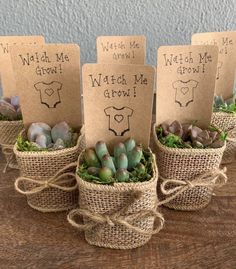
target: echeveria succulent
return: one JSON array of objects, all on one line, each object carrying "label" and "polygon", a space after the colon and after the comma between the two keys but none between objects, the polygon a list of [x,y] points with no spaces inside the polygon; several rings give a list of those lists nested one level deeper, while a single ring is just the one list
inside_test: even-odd
[{"label": "echeveria succulent", "polygon": [[170,124],[164,123],[160,125],[157,129],[157,135],[160,142],[165,145],[169,147],[178,148],[219,148],[223,146],[226,138],[226,134],[217,130],[217,129],[212,127],[206,130],[198,127],[192,124],[182,124],[177,121],[175,121]]},{"label": "echeveria succulent", "polygon": [[72,134],[71,129],[67,123],[65,122],[61,122],[57,124],[52,128],[51,133],[52,140],[55,144],[58,139],[62,139],[64,142],[69,141],[72,139]]},{"label": "echeveria succulent", "polygon": [[7,120],[11,121],[18,120],[22,119],[21,109],[20,108],[19,97],[17,96],[13,96],[9,98],[8,97],[4,97],[1,99],[0,100],[0,119],[3,120]]},{"label": "echeveria succulent", "polygon": [[112,183],[117,182],[133,182],[140,181],[149,180],[151,176],[149,173],[151,169],[151,154],[147,154],[147,152],[143,151],[141,145],[136,145],[135,139],[128,139],[123,143],[119,143],[113,147],[113,152],[114,156],[110,155],[105,142],[101,141],[97,142],[94,148],[86,149],[84,153],[84,164],[80,168],[78,172],[80,176],[86,180],[104,184]]},{"label": "echeveria succulent", "polygon": [[74,146],[76,142],[78,135],[72,132],[72,130],[67,123],[63,122],[56,124],[52,129],[48,124],[41,122],[33,123],[29,126],[27,133],[27,140],[25,140],[21,137],[19,137],[17,142],[19,150],[24,151],[50,150],[50,151],[54,150],[58,150]]}]

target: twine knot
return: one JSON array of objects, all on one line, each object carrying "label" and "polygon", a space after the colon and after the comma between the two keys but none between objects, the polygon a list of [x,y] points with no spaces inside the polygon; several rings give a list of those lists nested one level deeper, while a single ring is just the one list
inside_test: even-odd
[{"label": "twine knot", "polygon": [[169,202],[187,190],[196,187],[220,187],[224,185],[227,181],[227,177],[226,172],[227,170],[225,166],[223,169],[216,169],[209,171],[197,176],[193,179],[191,181],[187,180],[167,179],[161,176],[159,177],[162,179],[162,183],[160,184],[160,188],[161,192],[165,195],[171,195],[171,196],[162,201],[157,204],[161,205]]},{"label": "twine knot", "polygon": [[185,180],[185,181],[189,187],[189,188],[193,188],[194,186],[194,185],[191,181],[187,180]]},{"label": "twine knot", "polygon": [[[46,180],[39,180],[27,177],[22,176],[17,178],[15,182],[15,189],[20,193],[25,195],[34,194],[38,193],[48,188],[55,188],[63,191],[68,192],[74,191],[77,187],[76,176],[74,171],[74,173],[70,172],[65,172],[69,169],[75,168],[78,164],[76,162],[67,165],[60,170],[52,177]],[[32,183],[31,185],[27,186],[28,190],[24,190],[20,187],[25,184],[27,183]],[[73,186],[66,186],[64,185],[72,184],[73,182]],[[67,178],[70,177],[69,179]]]},{"label": "twine knot", "polygon": [[44,184],[46,188],[50,187],[49,182],[47,179],[44,183]]},{"label": "twine knot", "polygon": [[[75,209],[70,212],[67,217],[68,222],[74,227],[82,231],[95,231],[96,236],[100,237],[102,232],[103,227],[102,225],[106,224],[112,227],[116,225],[121,225],[128,229],[140,234],[145,235],[151,235],[159,232],[163,227],[164,223],[164,219],[161,213],[156,210],[157,205],[152,209],[145,209],[138,212],[130,213],[128,212],[131,208],[140,198],[140,191],[131,193],[131,197],[130,201],[128,201],[124,207],[112,214],[102,213],[93,212],[88,209],[83,208]],[[133,224],[134,220],[139,220],[143,218],[147,218],[148,217],[153,217],[154,219],[159,218],[159,223],[151,230],[144,230]],[[77,222],[75,219],[76,216],[80,216],[83,217],[84,223]]]},{"label": "twine knot", "polygon": [[106,215],[105,216],[105,217],[107,224],[113,227],[115,226],[115,223],[112,221],[110,216]]},{"label": "twine knot", "polygon": [[6,156],[6,164],[3,170],[3,173],[6,173],[7,169],[11,163],[14,157],[14,150],[13,152],[14,145],[6,144],[1,144],[2,149],[2,153]]}]

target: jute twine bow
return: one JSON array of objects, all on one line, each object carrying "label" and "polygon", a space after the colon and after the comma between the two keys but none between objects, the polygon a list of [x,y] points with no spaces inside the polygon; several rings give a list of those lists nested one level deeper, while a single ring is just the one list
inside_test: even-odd
[{"label": "jute twine bow", "polygon": [[[48,188],[55,188],[66,192],[70,192],[78,188],[77,187],[76,177],[75,173],[69,172],[64,172],[69,169],[77,166],[76,162],[67,165],[60,170],[52,177],[47,180],[38,180],[22,176],[17,178],[15,182],[15,189],[20,193],[25,195],[34,194],[38,193]],[[22,183],[34,183],[37,187],[33,187],[29,190],[25,190],[21,189]],[[76,183],[72,186],[68,187],[62,185],[72,183],[74,182]],[[66,179],[69,175],[71,179]]]},{"label": "jute twine bow", "polygon": [[[171,195],[171,196],[159,202],[158,205],[161,205],[169,202],[187,190],[191,189],[198,186],[201,187],[220,187],[224,185],[227,182],[226,167],[222,168],[224,169],[215,169],[195,177],[193,180],[183,180],[171,179],[167,179],[161,176],[160,177],[163,181],[160,185],[161,192],[165,195]],[[174,185],[176,185],[168,189],[168,184]]]},{"label": "jute twine bow", "polygon": [[3,173],[6,173],[7,169],[9,165],[12,161],[14,157],[14,153],[13,151],[14,145],[6,144],[1,144],[2,148],[2,152],[6,157],[6,164],[3,170]]},{"label": "jute twine bow", "polygon": [[[129,202],[127,202],[126,206],[118,211],[112,214],[104,214],[93,212],[87,209],[75,209],[70,212],[67,217],[68,222],[73,226],[82,231],[91,231],[91,230],[95,231],[97,237],[100,238],[103,229],[102,225],[106,224],[112,227],[116,225],[122,225],[128,229],[140,234],[145,235],[150,235],[158,233],[163,227],[164,223],[164,219],[162,215],[155,209],[146,209],[138,212],[132,213],[127,213],[131,206],[140,199],[143,193],[140,191],[135,192],[131,193],[131,198]],[[136,220],[142,219],[142,218],[153,217],[158,218],[159,222],[155,228],[150,231],[146,231],[132,224]],[[79,223],[75,220],[75,216],[81,216],[89,221],[85,223]]]}]

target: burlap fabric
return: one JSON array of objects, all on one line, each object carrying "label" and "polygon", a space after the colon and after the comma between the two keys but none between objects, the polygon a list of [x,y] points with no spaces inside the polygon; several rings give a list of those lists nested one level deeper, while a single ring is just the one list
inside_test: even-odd
[{"label": "burlap fabric", "polygon": [[78,203],[78,190],[75,176],[75,172],[77,161],[79,154],[85,147],[85,139],[83,131],[82,131],[76,146],[60,150],[48,152],[22,152],[17,150],[17,145],[14,146],[14,150],[20,170],[20,177],[16,180],[15,185],[16,190],[21,193],[26,195],[28,204],[33,208],[42,212],[54,212],[67,210],[75,207]]},{"label": "burlap fabric", "polygon": [[224,131],[228,132],[228,136],[226,146],[226,148],[223,155],[222,162],[223,163],[225,164],[230,163],[234,160],[236,152],[236,115],[232,113],[216,112],[214,112],[212,116],[212,122],[211,120],[212,125],[213,125]]},{"label": "burlap fabric", "polygon": [[[80,208],[71,211],[68,216],[68,220],[72,225],[80,230],[85,232],[85,239],[89,244],[107,248],[120,249],[132,249],[143,245],[148,242],[153,234],[158,232],[162,229],[164,221],[163,217],[157,210],[157,197],[156,193],[157,179],[157,169],[155,161],[155,157],[153,154],[153,174],[151,180],[140,183],[117,183],[113,185],[101,185],[88,182],[77,176],[77,180],[80,194],[79,197],[79,204]],[[79,158],[78,164],[83,163],[83,152]],[[83,217],[83,222],[78,222],[78,216]],[[156,224],[154,219],[157,219]]]},{"label": "burlap fabric", "polygon": [[24,127],[22,121],[0,121],[0,144],[4,155],[6,160],[6,165],[4,168],[3,172],[6,172],[7,167],[14,168],[18,168],[15,156],[13,152],[13,147],[16,141],[17,137]]},{"label": "burlap fabric", "polygon": [[153,133],[157,158],[157,164],[159,173],[158,196],[163,200],[162,204],[170,208],[178,210],[198,210],[208,205],[211,199],[214,186],[221,186],[226,182],[227,178],[224,171],[220,170],[219,167],[225,147],[214,149],[187,149],[169,148],[163,145],[158,141],[156,133],[156,126],[154,124]]}]

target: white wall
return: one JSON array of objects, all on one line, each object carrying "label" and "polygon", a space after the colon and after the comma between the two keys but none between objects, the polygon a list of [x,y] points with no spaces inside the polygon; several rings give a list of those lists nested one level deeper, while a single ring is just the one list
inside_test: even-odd
[{"label": "white wall", "polygon": [[81,59],[82,63],[96,61],[96,52],[95,43],[97,35],[121,35],[144,34],[147,39],[147,63],[156,65],[156,50],[158,46],[165,44],[184,44],[190,42],[191,34],[195,32],[213,31],[236,30],[236,0],[117,0],[92,0],[88,1],[80,0],[0,0],[0,35],[20,35],[41,34],[45,36],[47,42],[71,42],[78,43],[81,47]]}]

